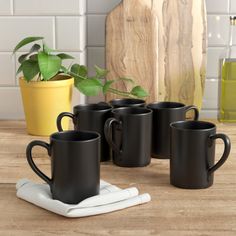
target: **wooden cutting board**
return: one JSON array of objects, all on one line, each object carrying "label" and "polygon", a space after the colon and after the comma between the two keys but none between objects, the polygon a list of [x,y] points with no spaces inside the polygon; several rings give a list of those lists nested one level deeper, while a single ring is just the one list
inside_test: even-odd
[{"label": "wooden cutting board", "polygon": [[[206,13],[204,0],[123,0],[115,9],[108,14],[106,22],[106,67],[110,72],[106,79],[109,80],[119,77],[129,77],[134,79],[137,84],[142,86],[151,94],[147,101],[178,101],[187,104],[194,104],[201,108],[204,89],[206,65]],[[121,82],[113,86],[118,89],[126,91],[130,89],[130,87]],[[119,96],[108,94],[105,100],[110,100]]]}]

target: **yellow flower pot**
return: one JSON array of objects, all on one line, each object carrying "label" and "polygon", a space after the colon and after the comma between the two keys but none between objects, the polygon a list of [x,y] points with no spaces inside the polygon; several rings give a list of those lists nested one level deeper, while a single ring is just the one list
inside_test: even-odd
[{"label": "yellow flower pot", "polygon": [[[56,119],[58,115],[62,112],[71,111],[71,103],[74,79],[62,75],[58,75],[57,80],[47,81],[39,81],[41,82],[33,81],[27,82],[21,77],[19,81],[24,108],[25,116],[27,125],[27,129],[28,133],[32,135],[47,136],[57,131],[56,123]],[[64,119],[62,124],[64,129],[69,129],[69,119]]]}]

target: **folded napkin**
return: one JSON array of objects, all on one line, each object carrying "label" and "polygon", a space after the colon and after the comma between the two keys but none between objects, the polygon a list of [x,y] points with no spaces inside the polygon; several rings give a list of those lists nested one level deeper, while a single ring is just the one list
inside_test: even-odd
[{"label": "folded napkin", "polygon": [[83,217],[102,214],[119,210],[123,209],[137,205],[149,202],[151,199],[150,195],[146,193],[141,195],[139,195],[138,189],[134,187],[125,189],[121,189],[102,180],[100,182],[100,194],[86,199],[78,204],[73,205],[64,203],[57,200],[52,199],[50,190],[49,185],[45,184],[37,184],[30,181],[26,179],[22,179],[17,182],[16,186],[17,192],[17,197],[23,199],[40,207],[66,217]]}]

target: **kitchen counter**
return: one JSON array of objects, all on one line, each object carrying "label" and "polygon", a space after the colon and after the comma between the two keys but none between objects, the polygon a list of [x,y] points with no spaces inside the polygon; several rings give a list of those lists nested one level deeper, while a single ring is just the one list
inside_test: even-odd
[{"label": "kitchen counter", "polygon": [[[193,235],[236,236],[236,230],[236,125],[224,124],[218,124],[218,132],[224,132],[230,136],[232,143],[232,149],[231,154],[228,160],[215,174],[215,183],[211,188],[202,190],[186,190],[173,187],[169,183],[169,164],[168,160],[159,160],[153,159],[151,164],[147,167],[130,169],[117,167],[108,162],[101,165],[101,178],[122,188],[136,186],[142,193],[149,192],[153,200],[150,203],[116,212],[87,218],[68,219],[39,208],[16,197],[15,182],[21,178],[28,178],[38,182],[42,182],[33,172],[26,162],[25,151],[26,146],[31,140],[39,139],[48,141],[48,138],[35,137],[27,135],[25,129],[25,123],[22,121],[0,121],[0,234],[1,236],[12,235],[23,236],[42,235],[129,235],[141,236],[148,235],[166,235],[170,236],[183,235],[189,236]],[[50,167],[48,158],[45,150],[37,147],[34,150],[35,161],[45,173],[49,173]],[[216,150],[218,159],[223,151],[223,145],[219,140]]]}]

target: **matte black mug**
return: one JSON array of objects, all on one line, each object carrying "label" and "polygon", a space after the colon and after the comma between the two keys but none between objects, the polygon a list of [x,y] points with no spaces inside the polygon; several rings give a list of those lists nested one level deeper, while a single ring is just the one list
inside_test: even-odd
[{"label": "matte black mug", "polygon": [[152,111],[146,108],[139,107],[135,108],[123,107],[125,108],[119,108],[112,110],[113,118],[110,118],[106,121],[104,129],[105,135],[108,142],[113,150],[113,160],[114,164],[124,167],[141,167],[145,166],[149,164],[151,159],[151,140],[152,118]]},{"label": "matte black mug", "polygon": [[[50,144],[45,142],[36,140],[28,144],[26,152],[27,159],[29,164],[35,173],[49,185],[52,194],[52,198],[69,204],[76,204],[89,197],[99,194],[100,176],[100,134],[93,132],[66,131],[52,134],[50,137]],[[46,148],[49,156],[51,157],[51,178],[50,178],[40,171],[34,162],[32,156],[32,150],[34,146],[40,146]]]},{"label": "matte black mug", "polygon": [[112,100],[109,102],[113,108],[128,107],[144,107],[146,104],[144,100],[140,99],[127,98],[123,98],[121,99],[116,99]]},{"label": "matte black mug", "polygon": [[57,118],[57,127],[59,131],[62,131],[62,127],[61,122],[64,116],[65,117],[69,117],[73,120],[74,128],[74,129],[79,131],[82,130],[94,131],[100,133],[101,137],[101,161],[106,161],[110,160],[110,151],[108,143],[106,141],[104,134],[104,125],[106,120],[111,117],[111,113],[112,107],[109,105],[105,103],[101,102],[102,103],[94,104],[87,104],[75,106],[73,109],[73,114],[68,112],[64,112],[60,114]]},{"label": "matte black mug", "polygon": [[178,121],[182,121],[186,119],[186,113],[191,110],[194,110],[195,113],[194,120],[198,120],[199,114],[197,107],[193,106],[185,106],[184,104],[175,102],[161,102],[157,103],[152,103],[147,106],[147,108],[151,109],[153,112],[153,118],[152,141],[152,157],[154,158],[165,159],[169,159],[170,155],[170,124],[173,122]]},{"label": "matte black mug", "polygon": [[[175,186],[182,188],[191,189],[200,189],[209,187],[213,184],[214,172],[225,162],[229,155],[231,146],[229,138],[224,134],[216,134],[216,126],[212,123],[200,121],[179,121],[171,124],[171,147],[170,170],[170,183]],[[224,152],[220,160],[215,164],[215,139],[222,139],[224,143]]]}]

